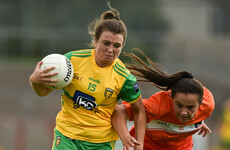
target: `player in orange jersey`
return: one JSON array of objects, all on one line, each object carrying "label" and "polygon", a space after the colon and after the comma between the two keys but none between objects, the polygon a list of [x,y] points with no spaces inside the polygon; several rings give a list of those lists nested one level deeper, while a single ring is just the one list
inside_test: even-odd
[{"label": "player in orange jersey", "polygon": [[[152,66],[152,67],[147,66],[141,59],[132,53],[127,55],[134,59],[135,64],[127,66],[131,72],[139,78],[139,81],[143,81],[151,83],[163,90],[153,95],[148,99],[143,99],[143,103],[145,107],[147,119],[146,130],[144,142],[144,150],[193,150],[193,144],[192,135],[199,131],[199,135],[203,134],[203,138],[207,133],[211,133],[211,130],[204,124],[204,120],[210,117],[215,105],[213,96],[211,92],[198,81],[194,79],[191,73],[184,71],[169,75],[164,73],[150,60],[146,57],[148,61]],[[124,102],[123,105],[118,105],[115,110],[112,116],[112,123],[119,135],[123,145],[130,145],[123,148],[126,149],[130,149],[130,147],[134,145],[133,141],[135,136],[135,126],[133,126],[129,133],[127,128],[124,128],[128,117],[131,122],[134,118],[133,111],[129,104]]]}]

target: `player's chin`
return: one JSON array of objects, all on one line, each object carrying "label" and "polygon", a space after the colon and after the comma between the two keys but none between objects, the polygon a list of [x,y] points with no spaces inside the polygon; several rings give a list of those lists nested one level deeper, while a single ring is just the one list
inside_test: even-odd
[{"label": "player's chin", "polygon": [[108,66],[112,64],[114,60],[113,58],[108,58],[104,59],[104,64],[106,64]]},{"label": "player's chin", "polygon": [[106,57],[105,60],[107,63],[112,63],[114,61],[114,57]]},{"label": "player's chin", "polygon": [[187,118],[184,118],[180,117],[178,118],[181,123],[186,123],[191,119]]}]

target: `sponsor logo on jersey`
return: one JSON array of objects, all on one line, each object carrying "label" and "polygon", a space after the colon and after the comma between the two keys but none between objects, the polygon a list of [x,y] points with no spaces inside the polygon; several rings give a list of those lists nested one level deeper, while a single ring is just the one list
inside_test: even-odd
[{"label": "sponsor logo on jersey", "polygon": [[105,98],[107,99],[111,97],[114,91],[113,89],[107,88],[106,89],[104,93]]},{"label": "sponsor logo on jersey", "polygon": [[180,133],[190,133],[197,130],[197,127],[195,127],[195,124],[182,125],[174,124],[170,122],[166,122],[159,120],[153,120],[148,123],[147,124],[147,129],[150,130],[156,130],[163,131],[171,133],[177,133],[175,134]]},{"label": "sponsor logo on jersey", "polygon": [[178,128],[179,126],[179,130],[184,130],[184,125],[179,125]]},{"label": "sponsor logo on jersey", "polygon": [[96,83],[100,84],[100,81],[98,79],[94,79],[90,77],[88,79],[95,82]]},{"label": "sponsor logo on jersey", "polygon": [[166,127],[169,127],[170,125],[170,123],[165,122],[158,120],[155,122],[160,125],[162,125]]},{"label": "sponsor logo on jersey", "polygon": [[58,147],[60,145],[61,141],[61,136],[57,136],[56,139],[56,147]]},{"label": "sponsor logo on jersey", "polygon": [[88,110],[94,110],[92,109],[97,107],[97,104],[95,102],[95,98],[89,95],[77,90],[75,93],[73,98],[74,102],[74,108],[79,108],[81,106]]},{"label": "sponsor logo on jersey", "polygon": [[139,87],[137,82],[135,83],[134,84],[134,89],[135,93],[139,92]]},{"label": "sponsor logo on jersey", "polygon": [[81,81],[83,77],[80,77],[76,74],[75,73],[73,78],[79,80],[81,83]]}]

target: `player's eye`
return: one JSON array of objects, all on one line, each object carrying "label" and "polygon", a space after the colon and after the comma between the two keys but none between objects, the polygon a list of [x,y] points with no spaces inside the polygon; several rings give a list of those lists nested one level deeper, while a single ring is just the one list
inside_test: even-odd
[{"label": "player's eye", "polygon": [[183,106],[181,103],[177,102],[176,101],[176,105],[178,108],[182,108]]},{"label": "player's eye", "polygon": [[190,111],[191,110],[196,106],[189,106],[187,107]]},{"label": "player's eye", "polygon": [[121,47],[121,44],[118,43],[113,45],[115,46],[113,47],[117,48]]},{"label": "player's eye", "polygon": [[103,41],[103,43],[106,47],[107,46],[110,44],[108,41]]},{"label": "player's eye", "polygon": [[178,104],[176,105],[180,108],[184,107],[180,104]]}]

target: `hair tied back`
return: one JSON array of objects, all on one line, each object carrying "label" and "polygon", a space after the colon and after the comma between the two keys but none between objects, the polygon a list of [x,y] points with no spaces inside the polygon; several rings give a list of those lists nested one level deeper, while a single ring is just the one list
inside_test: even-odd
[{"label": "hair tied back", "polygon": [[194,79],[193,78],[193,74],[192,73],[188,73],[186,78]]},{"label": "hair tied back", "polygon": [[110,11],[107,11],[107,12],[103,17],[104,20],[109,19],[113,19],[120,20],[120,15],[118,11],[116,9],[112,8],[109,1],[107,1],[107,6],[109,7]]}]

